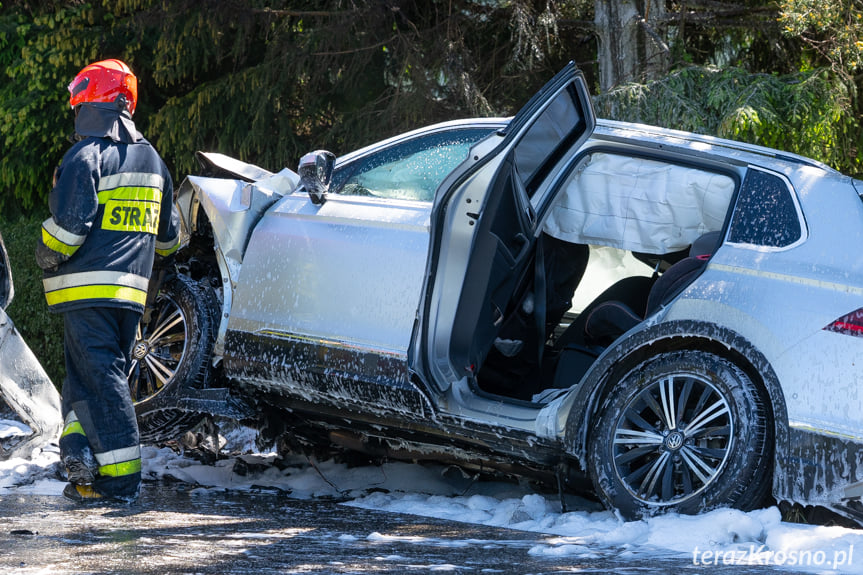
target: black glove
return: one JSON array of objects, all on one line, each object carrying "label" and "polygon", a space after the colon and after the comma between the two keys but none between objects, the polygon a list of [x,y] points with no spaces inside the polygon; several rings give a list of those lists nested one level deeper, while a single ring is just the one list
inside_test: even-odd
[{"label": "black glove", "polygon": [[54,251],[48,248],[40,241],[37,245],[35,255],[37,265],[44,271],[54,272],[58,269],[59,265],[63,263],[69,259],[69,257]]}]

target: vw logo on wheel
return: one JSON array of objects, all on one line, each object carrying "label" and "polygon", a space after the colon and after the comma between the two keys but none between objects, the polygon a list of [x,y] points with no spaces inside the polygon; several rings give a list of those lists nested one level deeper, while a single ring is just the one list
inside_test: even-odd
[{"label": "vw logo on wheel", "polygon": [[684,442],[684,436],[681,432],[677,431],[673,431],[666,437],[665,442],[667,448],[671,450],[676,450],[682,447]]},{"label": "vw logo on wheel", "polygon": [[149,351],[149,347],[148,343],[144,341],[140,341],[135,345],[133,349],[132,356],[136,359],[143,359],[147,355]]}]

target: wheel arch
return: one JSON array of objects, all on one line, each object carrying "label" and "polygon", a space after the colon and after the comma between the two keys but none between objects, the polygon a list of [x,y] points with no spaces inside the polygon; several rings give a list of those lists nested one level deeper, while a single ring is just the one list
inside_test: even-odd
[{"label": "wheel arch", "polygon": [[578,460],[583,469],[588,469],[587,447],[590,432],[604,402],[616,383],[628,372],[643,361],[660,353],[689,349],[711,352],[738,365],[765,394],[773,421],[774,451],[772,477],[774,494],[776,490],[776,468],[782,468],[790,443],[789,426],[785,400],[778,377],[767,359],[751,342],[735,331],[712,323],[689,320],[676,320],[649,327],[624,340],[598,361],[578,387],[567,417],[564,440],[568,453]]},{"label": "wheel arch", "polygon": [[[171,357],[159,356],[158,363],[165,369],[173,369],[169,380],[164,380],[161,386],[155,383],[156,371],[149,371],[154,374],[153,386],[144,386],[145,397],[138,397],[139,391],[138,383],[146,380],[146,376],[141,376],[148,368],[143,354],[138,358],[139,367],[129,373],[130,388],[142,443],[153,443],[174,438],[174,431],[181,432],[192,427],[203,415],[178,406],[183,398],[197,390],[209,387],[213,372],[210,362],[214,332],[211,312],[215,297],[196,281],[184,275],[174,274],[165,277],[160,286],[160,292],[153,305],[161,301],[167,302],[171,313],[164,315],[154,313],[153,319],[142,318],[137,347],[142,343],[148,357],[155,350],[181,342],[182,348],[176,365],[165,364],[164,360],[173,358],[174,349],[167,350]],[[175,338],[170,332],[174,329],[182,329],[181,337]],[[151,333],[145,332],[145,325],[155,330]],[[164,376],[167,372],[158,370]]]},{"label": "wheel arch", "polygon": [[[215,320],[215,343],[212,360],[214,365],[220,363],[224,352],[224,341],[233,299],[233,291],[238,282],[245,248],[255,223],[259,220],[262,213],[276,200],[273,196],[260,200],[261,194],[251,194],[251,184],[244,185],[242,181],[200,176],[188,176],[179,187],[175,203],[181,218],[181,246],[177,253],[178,266],[182,274],[201,282],[207,281],[219,298],[219,307]],[[233,203],[244,207],[232,212],[228,207]],[[243,192],[247,188],[250,194],[248,202],[243,200]],[[250,216],[251,207],[256,208]],[[246,202],[255,206],[245,206]],[[258,200],[252,203],[251,198]]]}]

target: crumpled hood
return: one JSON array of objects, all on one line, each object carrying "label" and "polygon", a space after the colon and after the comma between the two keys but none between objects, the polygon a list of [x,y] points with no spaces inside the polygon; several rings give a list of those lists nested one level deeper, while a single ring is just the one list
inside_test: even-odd
[{"label": "crumpled hood", "polygon": [[124,109],[120,111],[115,103],[86,103],[80,105],[75,121],[75,134],[82,139],[86,137],[107,137],[115,141],[129,144],[140,141],[144,137],[137,130],[133,121],[128,111]]}]

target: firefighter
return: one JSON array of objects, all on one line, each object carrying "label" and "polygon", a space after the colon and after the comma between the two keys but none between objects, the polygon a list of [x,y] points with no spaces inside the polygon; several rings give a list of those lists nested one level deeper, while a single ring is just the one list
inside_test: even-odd
[{"label": "firefighter", "polygon": [[136,500],[141,483],[141,457],[138,428],[127,379],[131,352],[144,306],[155,258],[170,258],[179,245],[179,216],[173,204],[173,184],[167,168],[155,149],[136,129],[132,119],[137,103],[137,78],[123,61],[112,59],[92,63],[81,70],[69,85],[70,104],[75,114],[75,143],[64,156],[55,174],[54,185],[49,198],[51,217],[44,221],[36,251],[37,264],[44,270],[43,284],[49,309],[64,316],[66,378],[62,390],[62,413],[65,424],[58,444],[69,482],[63,495],[80,502],[114,500],[128,502]]}]

